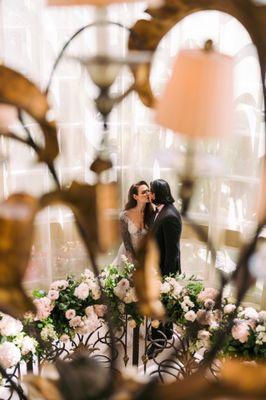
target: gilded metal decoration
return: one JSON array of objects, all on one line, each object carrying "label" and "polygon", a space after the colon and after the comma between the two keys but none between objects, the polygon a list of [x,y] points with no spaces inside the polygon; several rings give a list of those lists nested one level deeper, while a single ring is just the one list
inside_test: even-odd
[{"label": "gilded metal decoration", "polygon": [[38,209],[38,202],[34,197],[24,194],[14,194],[0,204],[0,309],[10,314],[15,317],[22,317],[25,312],[30,311],[35,311],[33,304],[23,289],[22,282],[30,257],[33,235],[33,223],[35,215]]},{"label": "gilded metal decoration", "polygon": [[3,103],[12,105],[21,110],[25,111],[38,122],[44,135],[45,141],[44,147],[39,146],[31,140],[21,138],[16,135],[9,132],[0,132],[3,135],[20,141],[34,148],[34,149],[38,155],[39,161],[45,162],[48,164],[52,164],[57,155],[59,150],[58,145],[56,127],[55,123],[48,120],[49,107],[46,96],[31,82],[25,77],[19,73],[1,64],[0,69],[0,102]]}]

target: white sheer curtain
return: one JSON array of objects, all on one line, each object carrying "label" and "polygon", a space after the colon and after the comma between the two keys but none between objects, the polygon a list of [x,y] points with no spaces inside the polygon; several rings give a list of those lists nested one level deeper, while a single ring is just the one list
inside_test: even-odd
[{"label": "white sheer curtain", "polygon": [[[190,214],[204,226],[220,246],[216,267],[228,270],[234,268],[239,241],[246,238],[255,226],[256,220],[255,206],[259,180],[260,157],[263,153],[262,96],[259,69],[256,52],[246,31],[235,19],[218,12],[200,12],[184,19],[163,39],[155,55],[151,77],[153,90],[158,95],[171,72],[171,66],[176,54],[181,47],[202,46],[206,39],[212,38],[218,50],[235,56],[236,62],[235,69],[236,119],[234,136],[227,141],[198,143],[198,148],[207,154],[219,157],[223,166],[218,177],[202,177],[198,182]],[[100,17],[96,10],[90,7],[64,8],[46,8],[41,0],[1,0],[1,30],[0,53],[6,64],[22,72],[44,89],[55,58],[64,42],[81,26],[87,24]],[[109,129],[109,146],[115,167],[107,179],[121,181],[121,207],[124,203],[129,185],[140,179],[150,180],[160,177],[169,180],[174,196],[178,195],[179,179],[172,162],[164,163],[162,157],[166,151],[176,156],[175,163],[186,148],[186,141],[180,136],[164,130],[154,124],[152,111],[144,107],[136,94],[131,94],[124,102],[116,107],[111,115]],[[58,121],[61,153],[56,165],[62,182],[67,183],[74,179],[90,182],[95,178],[88,168],[101,140],[101,120],[94,108],[92,100],[97,93],[86,72],[79,64],[65,58],[59,67],[52,85],[50,98]],[[87,266],[84,250],[74,226],[71,212],[64,208],[50,208],[39,215],[36,224],[36,236],[31,266],[27,280],[29,286],[45,286],[52,279],[71,273],[77,273]],[[2,142],[2,152],[8,152],[9,160],[2,167],[2,197],[6,196],[15,191],[23,190],[38,195],[52,188],[54,183],[45,168],[34,163],[34,155],[20,144]],[[126,50],[127,31],[120,28],[113,27],[103,33],[96,29],[89,29],[73,42],[66,55],[84,55],[96,53],[97,47],[115,54],[124,54]],[[188,227],[184,227],[182,243],[182,265],[184,271],[196,273],[212,284],[216,276],[210,266],[205,244],[195,239]],[[115,5],[108,9],[108,19],[130,26],[139,18],[149,18],[144,13],[145,3],[126,5]],[[126,67],[120,74],[113,88],[114,93],[120,93],[127,88],[132,79]],[[259,282],[246,299],[261,303],[263,286]],[[99,262],[105,264],[113,259],[116,249]],[[102,45],[104,34],[108,39],[108,45]]]}]

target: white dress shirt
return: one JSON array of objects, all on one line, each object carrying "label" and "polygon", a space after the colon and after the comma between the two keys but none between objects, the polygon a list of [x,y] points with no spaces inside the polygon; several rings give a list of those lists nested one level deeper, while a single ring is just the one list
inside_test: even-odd
[{"label": "white dress shirt", "polygon": [[161,211],[165,205],[164,204],[160,204],[162,205],[156,206],[156,208],[158,211],[155,216],[154,221],[155,221]]}]

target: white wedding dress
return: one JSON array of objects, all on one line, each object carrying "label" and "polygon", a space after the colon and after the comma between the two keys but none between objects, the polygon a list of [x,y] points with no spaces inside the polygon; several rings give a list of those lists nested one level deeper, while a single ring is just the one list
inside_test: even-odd
[{"label": "white wedding dress", "polygon": [[120,214],[120,220],[121,234],[123,241],[119,248],[116,258],[113,260],[112,265],[120,266],[123,264],[125,256],[129,261],[134,261],[134,255],[139,246],[140,242],[147,233],[147,229],[143,228],[144,229],[139,229],[136,225],[127,215],[126,211],[122,211]]},{"label": "white wedding dress", "polygon": [[[120,220],[121,234],[123,241],[119,248],[117,255],[111,265],[123,267],[125,256],[130,261],[134,260],[134,254],[138,248],[141,241],[147,233],[147,229],[139,229],[136,225],[127,215],[126,211],[122,211],[120,214]],[[172,348],[165,349],[158,357],[154,363],[154,360],[150,360],[144,366],[142,358],[145,352],[144,349],[147,344],[145,340],[145,324],[141,324],[139,332],[139,360],[138,373],[141,375],[149,375],[154,373],[158,368],[158,361],[161,361],[171,355],[173,350]],[[127,333],[121,342],[118,340],[116,345],[118,354],[116,361],[116,368],[123,370],[125,369],[125,345],[121,344],[123,340],[126,340],[126,348],[128,360],[129,360],[129,366],[133,357],[133,329],[128,325]],[[98,350],[100,355],[108,357],[111,350],[106,345],[105,347],[100,345]],[[105,324],[101,329],[101,333],[107,332],[108,328]],[[97,356],[97,350],[94,354]],[[120,335],[118,332],[118,338]]]}]

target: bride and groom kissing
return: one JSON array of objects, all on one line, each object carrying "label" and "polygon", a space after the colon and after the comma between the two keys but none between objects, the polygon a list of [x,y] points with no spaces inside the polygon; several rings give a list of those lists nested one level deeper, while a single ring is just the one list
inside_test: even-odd
[{"label": "bride and groom kissing", "polygon": [[[162,277],[171,274],[181,273],[180,254],[180,239],[182,227],[182,223],[180,215],[176,208],[173,204],[174,200],[168,183],[162,179],[156,179],[150,183],[150,187],[145,181],[139,181],[131,186],[128,193],[128,200],[124,208],[120,215],[120,222],[122,242],[116,258],[112,264],[117,265],[123,264],[124,255],[131,262],[135,264],[136,253],[143,238],[147,233],[149,229],[153,229],[154,234],[160,254],[160,270]],[[172,337],[173,328],[172,324],[160,324],[158,329],[152,328],[151,338],[153,343],[148,350],[148,358],[154,358],[162,347],[164,340]]]},{"label": "bride and groom kissing", "polygon": [[128,194],[128,201],[120,215],[120,222],[122,242],[116,258],[112,264],[119,265],[123,263],[124,255],[128,260],[134,264],[136,252],[143,238],[149,229],[153,228],[160,255],[160,273],[164,276],[171,274],[181,273],[180,256],[180,238],[182,227],[182,221],[179,213],[173,204],[174,202],[169,185],[164,179],[158,179],[151,182],[149,187],[145,181],[140,181],[130,187]]}]

